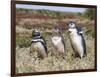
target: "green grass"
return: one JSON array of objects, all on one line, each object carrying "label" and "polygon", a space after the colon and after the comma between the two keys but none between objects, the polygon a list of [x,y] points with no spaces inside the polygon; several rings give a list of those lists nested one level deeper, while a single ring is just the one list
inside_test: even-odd
[{"label": "green grass", "polygon": [[84,33],[89,37],[95,38],[95,30],[93,29],[89,29]]},{"label": "green grass", "polygon": [[22,47],[26,47],[30,46],[31,42],[31,38],[28,37],[16,36],[16,45],[17,45],[22,48]]}]

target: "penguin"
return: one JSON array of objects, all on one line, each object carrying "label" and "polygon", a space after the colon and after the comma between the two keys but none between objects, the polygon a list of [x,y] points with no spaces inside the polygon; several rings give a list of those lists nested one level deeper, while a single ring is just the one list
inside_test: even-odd
[{"label": "penguin", "polygon": [[65,52],[65,44],[64,39],[59,28],[57,27],[54,28],[55,35],[53,35],[53,37],[51,39],[54,47],[57,51],[59,54],[64,54]]},{"label": "penguin", "polygon": [[70,28],[68,28],[70,40],[72,47],[76,55],[80,57],[81,58],[86,56],[87,55],[86,50],[86,45],[85,40],[83,34],[83,30],[81,28],[77,28],[76,23],[71,21],[70,23],[69,21],[68,27]]},{"label": "penguin", "polygon": [[30,53],[35,52],[33,51],[37,51],[39,56],[42,58],[46,58],[48,54],[47,51],[46,41],[45,40],[41,35],[39,31],[34,29],[32,32],[32,37],[30,49]]}]

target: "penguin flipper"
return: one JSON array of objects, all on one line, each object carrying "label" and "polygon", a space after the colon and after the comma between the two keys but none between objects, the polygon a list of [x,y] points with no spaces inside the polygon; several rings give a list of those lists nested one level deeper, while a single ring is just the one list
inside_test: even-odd
[{"label": "penguin flipper", "polygon": [[62,42],[64,46],[64,51],[66,51],[66,47],[65,49],[66,46],[65,45],[64,38],[62,38]]},{"label": "penguin flipper", "polygon": [[84,55],[82,56],[87,56],[86,47],[85,39],[84,39],[83,35],[81,35],[82,37],[82,43],[84,51]]},{"label": "penguin flipper", "polygon": [[47,54],[47,48],[46,43],[42,42],[41,42],[44,47],[44,48],[46,51]]},{"label": "penguin flipper", "polygon": [[43,39],[44,45],[46,45],[46,41],[45,40],[42,36],[39,38]]}]

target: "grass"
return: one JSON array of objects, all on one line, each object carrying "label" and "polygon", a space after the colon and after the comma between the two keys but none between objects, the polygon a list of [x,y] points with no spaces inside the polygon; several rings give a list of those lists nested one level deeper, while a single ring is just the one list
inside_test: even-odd
[{"label": "grass", "polygon": [[[83,69],[93,69],[95,65],[95,45],[94,47],[95,43],[94,41],[95,37],[94,22],[93,22],[90,20],[85,18],[85,19],[79,16],[76,17],[78,18],[67,18],[65,17],[64,19],[50,19],[28,18],[22,18],[19,16],[20,17],[16,18],[16,51],[16,73],[22,73],[39,72],[56,71],[72,70]],[[62,56],[57,54],[56,51],[56,50],[53,46],[52,42],[51,41],[51,37],[53,36],[53,32],[48,30],[47,28],[52,29],[55,25],[62,27],[62,26],[66,26],[67,23],[65,23],[70,21],[74,21],[77,22],[78,25],[82,25],[82,26],[86,27],[85,34],[87,56],[81,59],[80,58],[76,58],[71,54],[75,54],[74,53],[70,44],[69,36],[67,30],[62,33],[63,36],[65,41],[66,47],[66,51],[65,55]],[[37,52],[32,52],[34,53],[30,54],[30,47],[32,31],[33,28],[38,28],[40,30],[41,34],[45,39],[47,44],[48,52],[48,57],[44,59],[39,58]],[[52,15],[51,13],[50,15]],[[58,17],[60,18],[60,16]]]},{"label": "grass", "polygon": [[[48,53],[48,57],[44,59],[41,59],[37,57],[37,52],[32,52],[34,53],[30,54],[30,45],[26,46],[27,43],[28,45],[28,41],[26,41],[31,38],[27,38],[23,37],[24,38],[17,37],[18,43],[16,44],[20,43],[18,44],[22,43],[20,44],[25,46],[21,47],[20,47],[16,49],[16,68],[17,68],[16,72],[18,73],[22,73],[37,72],[55,71],[68,70],[86,69],[90,69],[94,68],[94,59],[95,61],[94,57],[95,59],[94,54],[95,53],[94,50],[95,52],[94,47],[94,38],[84,38],[86,39],[87,51],[87,57],[80,59],[81,58],[76,58],[73,56],[71,55],[74,54],[74,53],[71,47],[69,37],[67,34],[68,34],[66,30],[63,34],[65,40],[66,46],[66,53],[63,57],[59,55],[54,54],[55,51],[56,53],[56,51],[53,46],[51,42],[51,39],[52,35],[48,35],[45,33],[41,35],[45,36],[45,39],[47,43]],[[26,38],[27,40],[25,40]]]},{"label": "grass", "polygon": [[88,29],[86,32],[86,36],[87,34],[89,38],[90,37],[93,36],[91,37],[95,38],[95,34],[96,36],[95,31],[94,29]]},{"label": "grass", "polygon": [[26,47],[30,46],[31,42],[31,38],[28,37],[16,36],[16,45],[22,48],[22,47]]}]

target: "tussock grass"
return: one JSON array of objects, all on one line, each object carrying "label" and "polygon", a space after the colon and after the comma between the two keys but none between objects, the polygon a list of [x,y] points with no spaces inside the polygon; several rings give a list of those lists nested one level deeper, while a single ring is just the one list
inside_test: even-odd
[{"label": "tussock grass", "polygon": [[71,54],[75,54],[74,53],[70,44],[70,42],[69,37],[67,32],[66,31],[61,35],[63,35],[65,40],[66,46],[66,51],[65,55],[62,56],[60,55],[55,54],[56,50],[54,48],[52,42],[51,44],[51,39],[52,35],[48,35],[45,33],[41,35],[45,36],[45,39],[47,43],[48,53],[48,57],[44,59],[39,58],[37,52],[32,52],[34,53],[30,54],[30,46],[20,48],[20,47],[16,49],[16,69],[17,67],[16,72],[19,73],[23,73],[36,72],[40,72],[55,71],[73,70],[82,69],[93,69],[94,67],[95,56],[94,43],[94,38],[90,37],[86,36],[88,37],[85,37],[86,41],[87,55],[87,57],[80,59],[81,58],[76,58]]},{"label": "tussock grass", "polygon": [[[60,15],[58,20],[58,18],[56,18],[51,19],[51,18],[46,19],[42,18],[43,19],[37,18],[32,18],[28,17],[24,18],[20,16],[16,18],[16,73],[24,73],[39,72],[56,71],[72,70],[83,69],[93,69],[95,65],[95,45],[95,31],[94,29],[95,25],[95,21],[93,20],[88,20],[90,19],[80,17],[80,16],[76,18],[67,18],[67,17],[60,19]],[[51,36],[52,38],[53,34],[52,30],[54,26],[58,26],[63,27],[68,25],[66,24],[70,21],[75,21],[80,26],[86,27],[85,34],[86,46],[87,52],[87,56],[81,59],[73,56],[74,52],[70,44],[69,36],[67,30],[62,32],[62,34],[64,38],[66,46],[66,50],[65,55],[58,55],[56,49],[55,50],[51,41]],[[32,36],[32,29],[34,28],[38,28],[41,33],[41,34],[45,39],[47,44],[48,52],[48,57],[44,59],[39,58],[37,52],[32,52],[34,53],[30,54],[30,45]]]}]

